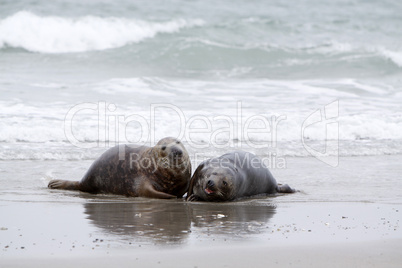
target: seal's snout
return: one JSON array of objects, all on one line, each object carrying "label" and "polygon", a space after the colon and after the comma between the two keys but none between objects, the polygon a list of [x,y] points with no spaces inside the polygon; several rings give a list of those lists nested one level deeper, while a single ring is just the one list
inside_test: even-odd
[{"label": "seal's snout", "polygon": [[211,187],[210,188],[214,186],[215,184],[212,180],[208,180],[207,183],[207,187]]},{"label": "seal's snout", "polygon": [[179,148],[173,147],[175,148],[172,148],[171,152],[173,156],[177,157],[181,157],[183,155],[183,151]]},{"label": "seal's snout", "polygon": [[214,194],[214,190],[215,192],[214,188],[215,184],[213,180],[208,180],[205,187],[204,191],[209,195]]}]

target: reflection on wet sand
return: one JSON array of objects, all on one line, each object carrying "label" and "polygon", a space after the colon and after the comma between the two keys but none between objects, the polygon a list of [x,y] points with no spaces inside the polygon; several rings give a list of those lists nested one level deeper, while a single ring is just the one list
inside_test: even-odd
[{"label": "reflection on wet sand", "polygon": [[272,218],[275,213],[275,206],[268,204],[245,203],[241,202],[229,203],[191,203],[191,219],[193,223],[193,228],[201,229],[202,233],[205,233],[209,235],[228,235],[228,238],[232,238],[235,236],[239,236],[243,237],[252,234],[264,232],[267,230],[269,218]]},{"label": "reflection on wet sand", "polygon": [[176,244],[180,244],[185,243],[187,238],[193,234],[198,237],[215,235],[223,235],[225,238],[230,239],[236,236],[245,236],[268,231],[268,220],[275,214],[275,207],[269,204],[246,202],[220,203],[190,203],[179,201],[173,201],[149,200],[145,201],[117,203],[111,202],[93,202],[84,204],[85,212],[92,224],[108,234],[121,236],[122,239],[129,239],[138,242],[146,241],[159,244],[171,243]]},{"label": "reflection on wet sand", "polygon": [[191,223],[186,207],[182,202],[154,201],[148,201],[128,203],[87,203],[84,205],[86,214],[93,224],[97,227],[110,234],[118,235],[122,235],[135,240],[145,240],[150,237],[156,243],[180,243],[187,235],[190,229]]}]

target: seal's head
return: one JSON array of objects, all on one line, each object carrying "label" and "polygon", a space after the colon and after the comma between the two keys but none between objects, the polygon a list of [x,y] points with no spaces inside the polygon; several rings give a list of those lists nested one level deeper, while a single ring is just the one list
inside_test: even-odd
[{"label": "seal's head", "polygon": [[208,201],[229,201],[235,199],[235,187],[233,178],[234,178],[236,171],[230,168],[226,167],[208,167],[202,177],[197,183],[195,193],[198,196],[202,199]]},{"label": "seal's head", "polygon": [[183,144],[178,140],[174,138],[168,137],[162,139],[156,144],[152,150],[156,159],[158,159],[157,164],[159,169],[168,169],[174,171],[174,173],[178,173],[185,172],[189,167],[191,171],[191,169],[189,156]]},{"label": "seal's head", "polygon": [[182,197],[186,191],[191,177],[191,164],[189,156],[183,144],[177,139],[168,137],[162,139],[147,152],[150,154],[153,168],[148,170],[152,172],[155,179],[153,183],[158,186],[158,190],[178,197]]}]

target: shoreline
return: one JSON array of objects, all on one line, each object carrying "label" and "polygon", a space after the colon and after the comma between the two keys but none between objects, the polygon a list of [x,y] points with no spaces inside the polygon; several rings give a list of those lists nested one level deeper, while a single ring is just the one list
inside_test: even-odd
[{"label": "shoreline", "polygon": [[400,257],[402,234],[400,219],[402,207],[398,175],[401,169],[399,155],[384,157],[355,157],[341,158],[339,168],[329,168],[310,158],[290,158],[288,169],[273,171],[278,180],[302,191],[291,195],[249,199],[228,203],[186,202],[179,200],[161,200],[90,194],[71,191],[51,190],[45,187],[46,173],[61,179],[73,179],[85,172],[92,161],[76,162],[52,162],[32,161],[23,163],[25,168],[21,169],[21,161],[3,161],[0,166],[4,170],[5,180],[0,181],[0,215],[7,215],[0,220],[0,267],[70,267],[74,266],[109,267],[113,265],[147,267],[240,267],[249,266],[251,261],[257,267],[275,266],[280,267],[341,267],[398,267],[402,261]]}]

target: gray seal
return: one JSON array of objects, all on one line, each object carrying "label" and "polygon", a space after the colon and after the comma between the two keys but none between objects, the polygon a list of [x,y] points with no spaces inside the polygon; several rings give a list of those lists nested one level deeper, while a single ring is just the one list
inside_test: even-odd
[{"label": "gray seal", "polygon": [[296,192],[287,185],[278,185],[268,168],[262,163],[261,159],[251,153],[242,151],[234,151],[215,158],[209,159],[201,163],[196,170],[191,179],[187,196],[187,201],[231,201],[240,198],[263,194],[290,193]]},{"label": "gray seal", "polygon": [[187,151],[181,142],[173,138],[168,137],[161,140],[153,147],[144,146],[120,145],[111,148],[101,155],[91,166],[81,181],[53,180],[49,182],[48,187],[54,189],[75,190],[97,194],[98,193],[104,193],[122,195],[133,197],[168,198],[181,198],[187,190],[191,174],[191,162]]}]

